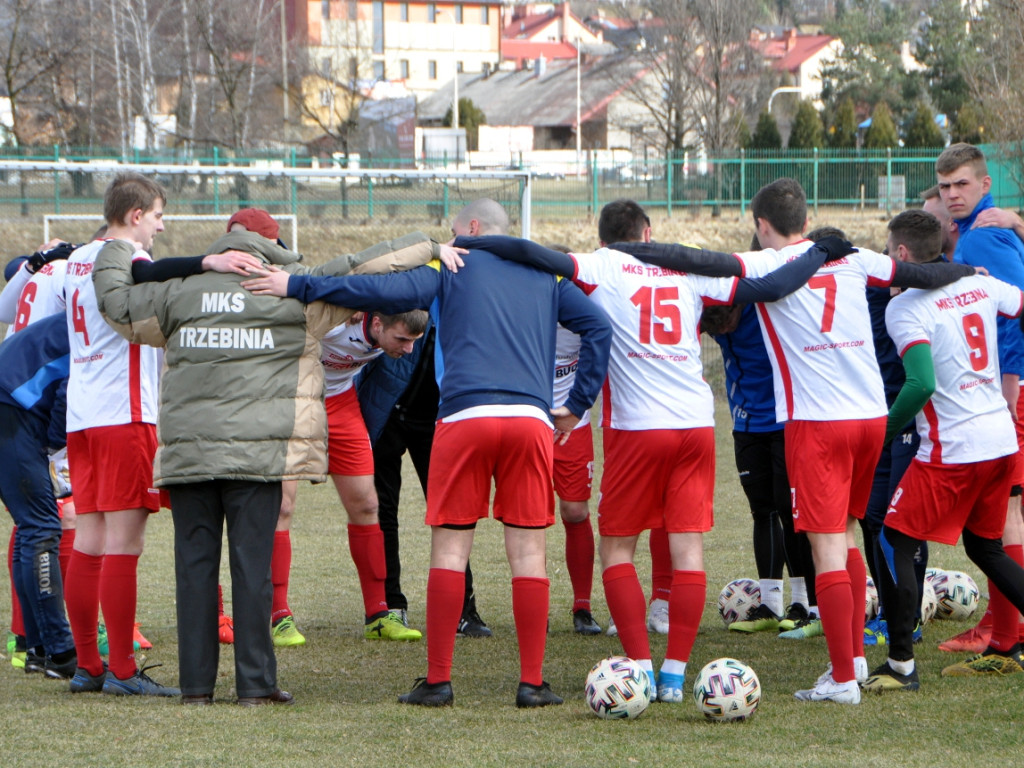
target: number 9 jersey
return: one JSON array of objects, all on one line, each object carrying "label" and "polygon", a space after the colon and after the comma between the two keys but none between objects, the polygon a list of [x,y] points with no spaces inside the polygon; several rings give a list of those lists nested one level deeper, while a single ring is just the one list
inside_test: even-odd
[{"label": "number 9 jersey", "polygon": [[[96,240],[76,249],[68,260],[65,281],[65,296],[71,360],[67,397],[67,432],[73,432],[89,428],[119,425],[138,422],[156,424],[160,350],[129,343],[114,330],[100,314],[92,280],[92,272],[97,257],[106,240]],[[132,259],[152,260],[145,251],[137,251]]]},{"label": "number 9 jersey", "polygon": [[920,461],[939,464],[960,464],[984,461],[1015,453],[1018,449],[1013,423],[1002,394],[997,345],[997,316],[1017,317],[1022,311],[1022,290],[991,277],[975,276],[963,278],[943,288],[932,290],[911,289],[894,298],[886,310],[886,326],[901,356],[912,346],[923,343],[930,344],[935,376],[935,392],[915,419],[921,442],[917,457]]}]

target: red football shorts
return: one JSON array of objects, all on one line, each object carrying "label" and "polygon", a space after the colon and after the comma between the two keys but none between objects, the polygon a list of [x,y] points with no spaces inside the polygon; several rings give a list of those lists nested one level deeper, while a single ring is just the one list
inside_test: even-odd
[{"label": "red football shorts", "polygon": [[1015,422],[1015,426],[1018,448],[1017,458],[1014,467],[1014,472],[1012,485],[1024,486],[1024,388],[1022,388],[1017,403],[1017,418]]},{"label": "red football shorts", "polygon": [[846,532],[848,517],[863,519],[870,494],[874,474],[884,442],[886,420],[884,416],[873,419],[832,421],[790,421],[785,424],[785,442],[786,464],[790,482],[794,525],[796,532],[839,533]]},{"label": "red football shorts", "polygon": [[160,493],[153,485],[153,463],[157,448],[156,428],[153,424],[137,423],[92,428],[68,433],[67,438],[68,458],[77,515],[135,509],[146,509],[154,513],[160,506]]},{"label": "red football shorts", "polygon": [[552,488],[552,427],[540,419],[529,417],[480,417],[445,423],[439,420],[435,431],[428,479],[426,524],[431,525],[469,525],[488,516],[492,477],[495,485],[494,502],[494,518],[510,525],[531,528],[549,527],[554,523],[554,500]]},{"label": "red football shorts", "polygon": [[645,530],[664,526],[669,533],[709,531],[713,525],[713,500],[715,469],[715,445],[713,427],[687,429],[626,431],[605,427],[603,431],[604,467],[598,506],[599,533],[603,536],[635,536]]},{"label": "red football shorts", "polygon": [[594,454],[592,428],[589,424],[573,431],[564,445],[554,444],[553,467],[554,488],[558,497],[565,501],[587,501],[591,497],[594,463]]},{"label": "red football shorts", "polygon": [[895,491],[885,518],[885,525],[917,539],[932,541],[952,546],[956,544],[964,527],[982,538],[993,539],[1002,537],[1007,511],[1007,501],[1017,462],[1017,453],[1000,458],[973,463],[947,465],[927,463],[914,459]]},{"label": "red football shorts", "polygon": [[357,476],[374,474],[372,447],[358,401],[355,386],[325,400],[328,422],[328,472],[333,475]]}]

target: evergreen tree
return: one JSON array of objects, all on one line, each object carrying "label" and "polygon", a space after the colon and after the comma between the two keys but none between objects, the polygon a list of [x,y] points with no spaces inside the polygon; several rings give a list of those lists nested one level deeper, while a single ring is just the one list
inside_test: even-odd
[{"label": "evergreen tree", "polygon": [[[478,142],[479,126],[486,124],[486,116],[469,98],[459,98],[459,127],[465,129],[466,133],[467,150],[474,151],[478,148]],[[453,112],[450,106],[443,120],[443,125],[451,128],[453,121]]]},{"label": "evergreen tree", "polygon": [[782,149],[782,144],[781,136],[776,122],[773,116],[765,110],[761,112],[752,138],[750,144],[750,149]]},{"label": "evergreen tree", "polygon": [[828,143],[831,148],[842,149],[854,149],[857,145],[857,122],[854,104],[851,98],[846,98],[841,103],[830,127],[828,137]]},{"label": "evergreen tree", "polygon": [[799,104],[788,143],[788,149],[808,149],[822,148],[824,144],[824,127],[820,115],[811,102],[803,100]]},{"label": "evergreen tree", "polygon": [[864,147],[870,149],[884,149],[897,147],[899,143],[898,131],[890,109],[886,102],[882,101],[875,106],[871,118],[872,122],[865,135]]},{"label": "evergreen tree", "polygon": [[943,147],[945,143],[944,136],[935,121],[934,115],[930,107],[922,101],[915,111],[907,128],[905,142],[905,146],[911,148],[922,148]]},{"label": "evergreen tree", "polygon": [[981,144],[984,140],[984,120],[982,111],[974,102],[966,102],[960,109],[953,123],[951,131],[951,141],[956,142],[964,142],[972,144]]}]

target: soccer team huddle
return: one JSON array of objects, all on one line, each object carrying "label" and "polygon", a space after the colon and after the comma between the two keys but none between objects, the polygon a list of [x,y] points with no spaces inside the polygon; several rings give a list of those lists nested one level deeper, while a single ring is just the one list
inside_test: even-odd
[{"label": "soccer team huddle", "polygon": [[[737,467],[750,506],[758,584],[733,589],[727,623],[736,632],[778,631],[786,640],[825,635],[829,665],[796,699],[858,705],[863,691],[918,690],[913,644],[919,637],[928,540],[963,547],[990,582],[988,611],[978,626],[939,647],[974,655],[943,670],[944,676],[1023,673],[1020,614],[1024,607],[1020,377],[1024,370],[1024,221],[993,206],[984,155],[968,144],[943,151],[923,209],[905,211],[888,223],[887,255],[859,248],[831,227],[808,232],[805,192],[792,178],[768,183],[750,201],[755,229],[751,250],[732,254],[653,242],[649,218],[638,203],[619,199],[600,211],[597,252],[575,254],[512,237],[504,208],[488,198],[469,203],[452,221],[453,240],[443,246],[416,232],[310,269],[278,240],[278,225],[265,210],[242,209],[202,257],[153,260],[148,252],[162,225],[165,191],[147,175],[119,173],[104,195],[105,230],[84,246],[53,242],[9,266],[0,315],[11,328],[0,350],[0,494],[11,513],[14,664],[69,683],[72,693],[179,696],[184,704],[213,704],[219,642],[235,643],[235,695],[239,705],[290,704],[295,698],[278,685],[275,648],[304,644],[287,600],[296,483],[332,479],[348,516],[348,541],[362,591],[366,640],[417,641],[401,586],[397,515],[402,455],[409,451],[425,494],[431,546],[426,595],[427,671],[398,701],[421,706],[451,706],[455,638],[491,634],[475,607],[469,563],[476,522],[491,515],[503,523],[520,662],[517,707],[561,704],[542,674],[550,608],[544,542],[559,499],[577,634],[601,634],[590,605],[596,555],[611,625],[625,656],[595,666],[587,697],[601,716],[636,715],[626,698],[679,704],[707,595],[702,536],[713,526],[715,451],[713,395],[702,374],[700,331],[722,347]],[[174,524],[180,687],[161,685],[135,664],[136,570],[148,514],[169,505]],[[589,411],[600,393],[604,461],[596,543],[589,510],[594,453]],[[741,663],[722,658],[700,673],[734,681],[747,700],[732,716],[748,716],[756,705],[757,677]],[[650,531],[652,590],[646,597],[633,562],[639,538]],[[225,522],[231,570],[232,618],[224,615],[218,573]],[[668,635],[664,660],[655,668],[648,629]],[[864,623],[869,570],[878,595],[879,616]],[[886,662],[869,671],[864,644],[886,644]],[[725,717],[720,702],[704,702],[706,714]],[[783,599],[783,564],[789,570],[791,599]]]}]

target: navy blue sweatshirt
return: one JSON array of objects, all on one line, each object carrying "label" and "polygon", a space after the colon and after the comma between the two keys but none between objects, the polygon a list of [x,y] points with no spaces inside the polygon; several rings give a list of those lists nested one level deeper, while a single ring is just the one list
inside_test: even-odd
[{"label": "navy blue sweatshirt", "polygon": [[375,310],[390,314],[428,307],[437,328],[435,370],[441,398],[438,413],[439,419],[473,406],[497,404],[531,404],[548,413],[552,403],[552,368],[555,357],[556,321],[581,336],[580,362],[574,385],[565,406],[578,417],[593,405],[605,377],[612,333],[606,316],[574,284],[526,266],[506,261],[484,251],[471,250],[464,258],[465,266],[454,274],[434,263],[405,272],[382,275],[322,276],[290,275],[287,295],[307,303],[322,301],[364,311]]}]

